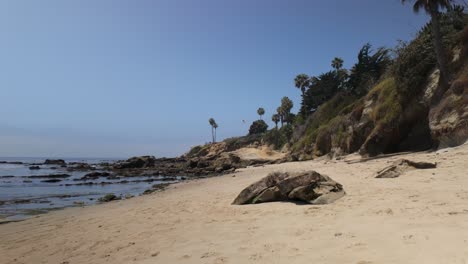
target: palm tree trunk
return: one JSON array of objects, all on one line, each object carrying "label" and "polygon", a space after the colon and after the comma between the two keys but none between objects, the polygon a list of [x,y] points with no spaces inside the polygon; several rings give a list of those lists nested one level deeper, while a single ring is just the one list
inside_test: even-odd
[{"label": "palm tree trunk", "polygon": [[214,141],[216,144],[216,138],[217,134],[216,136],[217,132],[216,127],[214,130]]},{"label": "palm tree trunk", "polygon": [[440,71],[439,84],[438,88],[434,92],[432,99],[432,104],[437,104],[441,99],[443,95],[449,87],[448,78],[449,80],[447,65],[447,60],[445,51],[443,46],[442,37],[440,29],[440,17],[438,11],[432,8],[431,12],[432,22],[431,22],[433,37],[433,43],[437,59],[438,66]]},{"label": "palm tree trunk", "polygon": [[214,138],[214,128],[212,125],[212,142],[213,144],[215,139]]}]

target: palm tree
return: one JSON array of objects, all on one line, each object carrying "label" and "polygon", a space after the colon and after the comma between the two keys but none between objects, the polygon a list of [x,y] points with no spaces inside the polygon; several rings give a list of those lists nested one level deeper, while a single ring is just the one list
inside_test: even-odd
[{"label": "palm tree", "polygon": [[216,121],[212,118],[209,119],[209,124],[211,125],[212,131],[212,143],[215,143],[216,141],[216,130],[218,127],[218,123],[217,125]]},{"label": "palm tree", "polygon": [[275,124],[275,127],[278,128],[278,123],[280,120],[280,116],[278,114],[274,114],[273,116],[272,114],[272,120]]},{"label": "palm tree", "polygon": [[339,58],[340,57],[335,57],[332,62],[331,65],[336,71],[339,71],[343,66],[343,61],[344,63],[343,59]]},{"label": "palm tree", "polygon": [[[434,97],[438,100],[436,97],[442,96],[445,91],[449,85],[449,79],[447,65],[447,61],[445,51],[443,46],[440,25],[440,10],[446,8],[444,9],[449,9],[451,6],[452,0],[414,0],[413,10],[416,14],[422,9],[431,16],[432,21],[431,22],[434,49],[437,57],[437,61],[439,68],[440,74],[440,78],[439,82],[441,87],[441,90],[438,95],[434,94]],[[402,0],[403,4],[412,0]]]},{"label": "palm tree", "polygon": [[277,108],[277,114],[279,118],[280,124],[281,122],[281,127],[283,126],[284,120],[284,111],[282,107],[281,106]]},{"label": "palm tree", "polygon": [[257,113],[260,117],[260,120],[262,120],[262,116],[266,113],[265,112],[264,108],[260,107],[259,109],[258,107]]},{"label": "palm tree", "polygon": [[283,117],[283,121],[287,123],[291,123],[291,110],[293,107],[293,102],[286,96],[281,99],[281,106]]},{"label": "palm tree", "polygon": [[301,90],[302,94],[303,97],[305,93],[305,91],[309,86],[309,76],[306,74],[300,74],[296,76],[294,80],[295,83],[295,87]]}]

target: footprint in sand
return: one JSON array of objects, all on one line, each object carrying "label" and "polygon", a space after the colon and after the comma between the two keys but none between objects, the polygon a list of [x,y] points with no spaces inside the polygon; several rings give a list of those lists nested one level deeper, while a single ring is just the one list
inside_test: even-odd
[{"label": "footprint in sand", "polygon": [[262,259],[263,257],[261,254],[258,253],[250,255],[249,259],[252,260],[256,260],[254,261]]},{"label": "footprint in sand", "polygon": [[228,259],[225,257],[219,257],[215,259],[213,263],[216,264],[223,264],[228,262]]},{"label": "footprint in sand", "polygon": [[219,255],[217,252],[207,252],[203,254],[200,258],[206,258],[213,257]]}]

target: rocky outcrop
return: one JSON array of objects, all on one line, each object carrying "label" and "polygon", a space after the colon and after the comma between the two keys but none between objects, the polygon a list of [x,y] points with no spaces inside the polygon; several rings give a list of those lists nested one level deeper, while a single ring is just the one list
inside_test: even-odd
[{"label": "rocky outcrop", "polygon": [[91,172],[93,173],[89,173],[78,179],[81,180],[94,180],[99,178],[100,177],[110,177],[111,175],[111,173],[107,172]]},{"label": "rocky outcrop", "polygon": [[35,178],[39,179],[44,178],[54,179],[63,178],[68,178],[72,175],[66,174],[48,174],[46,175],[38,175],[26,176],[24,177],[31,178]]},{"label": "rocky outcrop", "polygon": [[454,82],[451,87],[446,93],[440,103],[433,107],[431,109],[429,113],[429,123],[432,138],[438,148],[452,147],[465,143],[468,139],[468,78],[466,79],[462,79]]},{"label": "rocky outcrop", "polygon": [[275,172],[245,188],[236,198],[232,204],[238,205],[280,201],[299,201],[314,204],[326,204],[331,203],[345,195],[342,185],[334,181],[326,175],[322,175],[314,171],[295,173],[287,173]]},{"label": "rocky outcrop", "polygon": [[415,169],[429,169],[436,168],[437,164],[436,163],[422,162],[417,162],[405,159],[401,159],[396,161],[391,165],[377,172],[375,178],[394,178],[398,177],[404,173],[404,172]]},{"label": "rocky outcrop", "polygon": [[153,156],[142,156],[138,157],[133,157],[124,161],[114,164],[114,168],[117,169],[124,169],[141,168],[145,168],[154,167],[154,166],[156,162],[156,158]]},{"label": "rocky outcrop", "polygon": [[66,162],[62,159],[46,159],[44,163],[46,165],[66,165]]},{"label": "rocky outcrop", "polygon": [[69,163],[70,166],[67,167],[67,171],[84,171],[95,170],[96,168],[96,167],[91,165],[87,163],[79,162],[72,162],[74,163]]}]

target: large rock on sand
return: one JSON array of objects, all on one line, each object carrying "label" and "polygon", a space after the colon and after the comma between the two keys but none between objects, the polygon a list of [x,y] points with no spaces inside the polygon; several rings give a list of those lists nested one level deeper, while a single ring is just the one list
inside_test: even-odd
[{"label": "large rock on sand", "polygon": [[326,175],[322,175],[314,171],[297,173],[287,173],[275,172],[245,188],[232,203],[236,205],[267,202],[292,200],[293,201],[300,201],[312,204],[326,204],[331,203],[345,195],[342,185],[336,182]]},{"label": "large rock on sand", "polygon": [[424,162],[417,162],[405,159],[402,159],[395,161],[392,165],[388,166],[377,172],[375,178],[394,178],[398,177],[404,173],[404,172],[415,169],[430,169],[435,168],[437,167],[437,163]]}]

